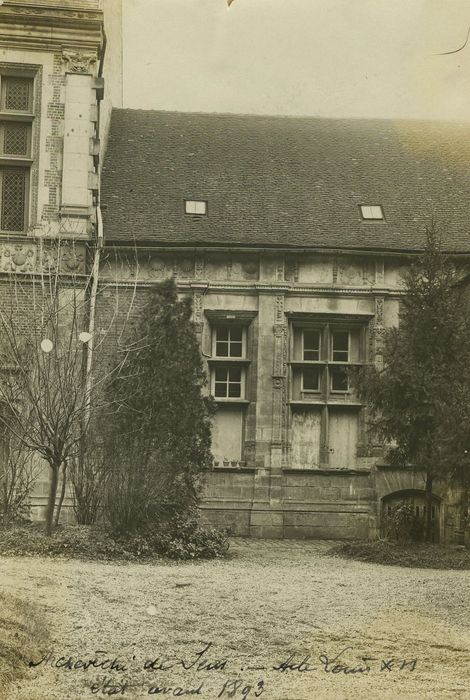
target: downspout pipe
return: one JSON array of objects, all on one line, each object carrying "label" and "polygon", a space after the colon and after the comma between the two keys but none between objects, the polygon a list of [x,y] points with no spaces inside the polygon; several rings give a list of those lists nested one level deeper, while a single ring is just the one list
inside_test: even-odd
[{"label": "downspout pipe", "polygon": [[[93,386],[93,377],[92,372],[93,362],[94,340],[97,294],[98,290],[100,261],[104,243],[104,236],[103,223],[100,198],[101,180],[101,159],[98,163],[98,187],[96,197],[96,236],[93,254],[93,260],[91,274],[91,282],[88,321],[88,331],[90,338],[87,344],[86,362],[85,369],[85,413],[84,430],[87,431],[91,412],[91,397]],[[98,73],[98,77],[102,77],[107,41],[105,30],[103,26],[103,40],[100,55]],[[99,139],[100,137],[101,125],[101,100],[99,100],[97,106],[97,133]]]}]

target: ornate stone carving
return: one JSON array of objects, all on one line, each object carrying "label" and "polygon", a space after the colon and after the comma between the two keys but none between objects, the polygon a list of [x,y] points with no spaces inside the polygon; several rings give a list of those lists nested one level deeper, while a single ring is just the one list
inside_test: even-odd
[{"label": "ornate stone carving", "polygon": [[298,258],[287,258],[285,264],[285,281],[297,282],[299,279],[299,265]]},{"label": "ornate stone carving", "polygon": [[362,267],[355,262],[351,261],[351,262],[341,264],[338,269],[337,276],[338,281],[348,285],[360,285],[363,281],[363,272]]},{"label": "ornate stone carving", "polygon": [[194,277],[194,261],[191,259],[184,258],[186,259],[181,259],[174,261],[176,262],[175,267],[175,274],[180,277]]},{"label": "ornate stone carving", "polygon": [[73,52],[64,50],[62,56],[63,60],[66,64],[66,71],[71,73],[84,74],[94,74],[94,66],[97,62],[97,58],[96,54],[92,53]]},{"label": "ornate stone carving", "polygon": [[252,278],[258,276],[258,262],[251,260],[245,260],[247,261],[242,261],[241,265],[242,271],[247,277]]},{"label": "ornate stone carving", "polygon": [[339,265],[337,256],[336,255],[333,259],[333,269],[332,273],[333,277],[333,284],[337,284],[338,282],[338,271]]},{"label": "ornate stone carving", "polygon": [[203,278],[205,273],[205,262],[204,258],[200,257],[198,257],[195,261],[195,277],[198,278]]},{"label": "ornate stone carving", "polygon": [[[195,324],[203,324],[203,295],[199,292],[195,292],[193,296],[193,319]],[[202,326],[201,331],[202,333]]]},{"label": "ornate stone carving", "polygon": [[164,259],[155,256],[150,258],[149,266],[151,273],[155,276],[164,276],[166,273],[171,274],[172,272],[172,265],[167,263],[169,262]]},{"label": "ornate stone carving", "polygon": [[275,301],[276,306],[275,315],[275,322],[278,323],[283,323],[284,321],[284,295],[277,295]]},{"label": "ornate stone carving", "polygon": [[385,272],[384,259],[375,259],[375,283],[380,286],[383,286],[385,282]]},{"label": "ornate stone carving", "polygon": [[80,253],[73,248],[69,249],[65,249],[62,254],[62,260],[64,271],[73,273],[85,270],[84,269],[84,255]]},{"label": "ornate stone carving", "polygon": [[382,326],[384,321],[384,299],[381,297],[377,297],[375,300],[375,322],[376,326]]}]

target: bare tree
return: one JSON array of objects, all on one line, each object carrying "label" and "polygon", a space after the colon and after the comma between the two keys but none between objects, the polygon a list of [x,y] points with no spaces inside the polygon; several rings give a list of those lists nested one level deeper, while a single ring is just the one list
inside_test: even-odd
[{"label": "bare tree", "polygon": [[[112,368],[101,366],[99,376],[93,376],[89,350],[94,338],[89,331],[90,294],[97,293],[93,275],[63,275],[60,271],[59,253],[49,273],[40,275],[10,274],[0,301],[0,403],[8,409],[0,412],[0,422],[9,435],[26,449],[43,459],[48,464],[50,477],[46,516],[46,532],[50,534],[54,524],[58,522],[66,491],[66,482],[69,465],[85,458],[86,436],[98,410],[103,408],[103,385],[118,367]],[[99,348],[116,319],[113,314],[94,349]],[[61,475],[62,484],[58,502],[57,495]],[[60,241],[56,244],[60,253]]]}]

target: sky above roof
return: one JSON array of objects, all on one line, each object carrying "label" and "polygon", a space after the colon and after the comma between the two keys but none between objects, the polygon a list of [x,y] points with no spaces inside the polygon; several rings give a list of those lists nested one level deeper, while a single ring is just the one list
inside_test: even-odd
[{"label": "sky above roof", "polygon": [[124,107],[163,110],[342,117],[409,118],[470,121],[470,43],[461,51],[447,55],[435,55],[457,49],[464,44],[470,23],[470,7],[467,0],[353,0],[234,0],[228,9],[226,0],[124,0]]}]

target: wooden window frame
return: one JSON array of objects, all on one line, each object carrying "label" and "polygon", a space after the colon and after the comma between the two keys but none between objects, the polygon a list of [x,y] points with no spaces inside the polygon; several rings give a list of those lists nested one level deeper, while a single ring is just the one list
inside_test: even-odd
[{"label": "wooden window frame", "polygon": [[[226,324],[221,323],[213,326],[212,329],[212,357],[217,359],[224,360],[228,359],[234,361],[246,359],[247,331],[246,326],[234,323]],[[241,349],[241,356],[229,355],[217,355],[217,342],[226,342],[217,340],[217,331],[222,328],[228,328],[230,337],[230,328],[240,328],[242,332]],[[229,336],[228,342],[228,351],[230,351],[230,342],[237,343],[241,341],[231,341]]]}]

